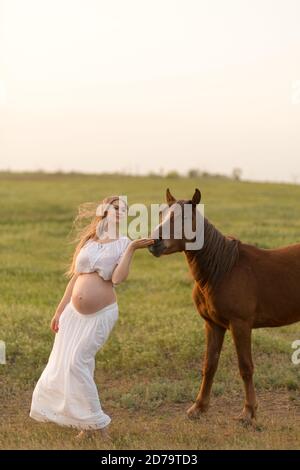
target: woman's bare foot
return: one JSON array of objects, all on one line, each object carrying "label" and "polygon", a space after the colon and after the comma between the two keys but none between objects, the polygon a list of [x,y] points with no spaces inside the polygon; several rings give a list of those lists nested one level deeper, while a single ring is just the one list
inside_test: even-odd
[{"label": "woman's bare foot", "polygon": [[86,436],[87,438],[87,434],[86,431],[83,430],[79,432],[75,437],[76,440],[81,440],[85,438]]}]

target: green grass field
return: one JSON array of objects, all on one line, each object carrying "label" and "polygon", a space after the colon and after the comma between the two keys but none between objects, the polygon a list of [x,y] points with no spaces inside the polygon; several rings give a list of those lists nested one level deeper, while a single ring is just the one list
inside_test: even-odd
[{"label": "green grass field", "polygon": [[255,367],[255,381],[259,398],[258,428],[245,428],[233,418],[241,411],[244,396],[231,337],[227,334],[213,389],[211,408],[199,421],[188,421],[185,412],[195,398],[201,379],[200,371],[204,347],[203,321],[195,311],[191,296],[192,282],[183,253],[156,259],[145,250],[135,252],[131,273],[127,281],[116,288],[120,312],[119,321],[105,347],[97,356],[96,379],[103,408],[112,418],[111,430],[112,444],[103,444],[99,438],[78,444],[74,439],[75,431],[50,424],[39,424],[28,417],[32,390],[47,361],[54,337],[49,328],[49,323],[68,281],[63,275],[72,252],[70,229],[78,204],[85,201],[99,200],[110,194],[127,194],[129,203],[163,203],[167,186],[177,198],[190,198],[196,186],[201,189],[206,216],[222,231],[264,248],[275,247],[300,241],[300,186],[239,182],[218,178],[189,179],[185,178],[171,179],[150,177],[26,174],[1,173],[0,178],[0,338],[7,344],[7,365],[0,365],[0,449],[68,449],[79,448],[96,449],[294,449],[300,447],[300,367],[291,362],[291,343],[300,337],[300,323],[278,329],[255,330],[253,334],[253,352]]}]

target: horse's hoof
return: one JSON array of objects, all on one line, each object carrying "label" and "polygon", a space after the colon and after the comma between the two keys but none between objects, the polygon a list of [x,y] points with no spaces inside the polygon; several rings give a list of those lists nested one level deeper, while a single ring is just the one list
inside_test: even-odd
[{"label": "horse's hoof", "polygon": [[253,406],[251,406],[247,404],[246,403],[240,415],[238,415],[235,419],[239,421],[243,426],[247,427],[251,426],[255,428],[256,426],[257,428],[256,418],[257,404]]},{"label": "horse's hoof", "polygon": [[243,426],[246,427],[252,427],[254,423],[254,420],[249,417],[248,417],[241,415],[237,417],[238,422]]},{"label": "horse's hoof", "polygon": [[255,417],[252,416],[248,413],[243,411],[241,414],[235,417],[235,421],[236,419],[242,426],[247,427],[251,427],[256,428],[257,425]]},{"label": "horse's hoof", "polygon": [[187,415],[189,419],[199,419],[201,415],[202,415],[205,410],[200,407],[196,404],[193,404],[187,411]]}]

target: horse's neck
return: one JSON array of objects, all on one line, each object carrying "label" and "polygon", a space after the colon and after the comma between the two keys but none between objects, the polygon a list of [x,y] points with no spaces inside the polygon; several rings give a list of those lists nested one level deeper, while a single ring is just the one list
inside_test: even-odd
[{"label": "horse's neck", "polygon": [[204,240],[203,247],[198,250],[185,250],[185,254],[192,274],[194,278],[199,284],[201,288],[213,288],[221,279],[226,273],[230,271],[237,260],[238,256],[238,247],[239,241],[234,239],[227,238],[218,230],[205,218],[204,221]]}]

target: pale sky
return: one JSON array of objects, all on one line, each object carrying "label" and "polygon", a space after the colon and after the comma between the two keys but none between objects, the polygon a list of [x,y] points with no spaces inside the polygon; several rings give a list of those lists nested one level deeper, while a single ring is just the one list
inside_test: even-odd
[{"label": "pale sky", "polygon": [[0,0],[0,169],[25,170],[75,170],[87,172],[118,171],[144,172],[176,169],[181,172],[194,168],[207,171],[230,174],[234,167],[242,167],[244,179],[300,181],[300,0],[50,0]]}]

